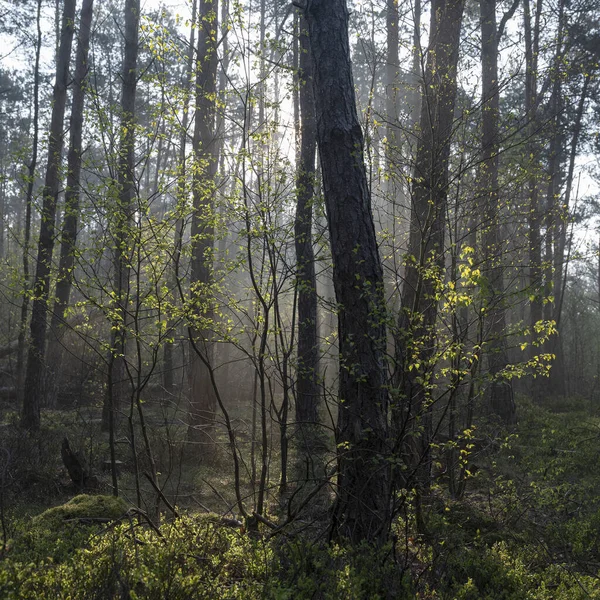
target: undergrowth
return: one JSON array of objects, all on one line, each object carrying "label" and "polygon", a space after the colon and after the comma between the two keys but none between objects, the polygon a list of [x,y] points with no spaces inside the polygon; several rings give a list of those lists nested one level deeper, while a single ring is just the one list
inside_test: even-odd
[{"label": "undergrowth", "polygon": [[37,516],[12,523],[14,533],[0,562],[0,597],[10,599],[56,598],[91,599],[239,599],[268,598],[280,600],[347,599],[540,600],[575,600],[600,597],[600,472],[595,468],[600,459],[600,417],[589,407],[573,402],[567,411],[538,407],[522,399],[518,429],[486,452],[470,457],[473,474],[464,497],[452,500],[442,477],[434,486],[424,508],[425,530],[417,531],[411,506],[395,522],[390,543],[378,550],[365,546],[353,548],[327,543],[326,531],[295,534],[286,530],[273,536],[268,528],[252,534],[213,515],[185,515],[156,529],[116,498],[81,496]]}]

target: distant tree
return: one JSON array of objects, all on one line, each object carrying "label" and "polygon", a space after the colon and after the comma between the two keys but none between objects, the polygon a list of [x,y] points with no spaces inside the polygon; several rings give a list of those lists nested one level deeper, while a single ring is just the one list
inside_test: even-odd
[{"label": "distant tree", "polygon": [[299,424],[315,424],[319,420],[317,411],[319,394],[318,379],[319,351],[318,342],[317,299],[312,229],[313,223],[313,206],[315,201],[316,153],[316,127],[313,86],[312,57],[304,18],[299,19],[299,95],[300,117],[300,149],[296,183],[297,187],[297,200],[295,222],[295,239],[297,270],[298,296],[298,371],[296,387],[296,419]]},{"label": "distant tree", "polygon": [[49,133],[48,158],[43,196],[43,200],[33,296],[31,320],[30,324],[31,336],[28,354],[21,426],[30,429],[38,429],[40,425],[40,403],[44,395],[45,363],[45,352],[47,325],[47,316],[52,257],[55,239],[56,211],[61,180],[61,167],[64,132],[64,118],[69,80],[69,66],[74,28],[75,8],[76,0],[65,0],[62,21],[61,36],[56,65],[56,80],[53,93],[52,116]]},{"label": "distant tree", "polygon": [[[194,80],[194,61],[197,12],[197,0],[192,0],[191,21],[186,60],[186,67],[183,84],[183,103],[180,138],[179,140],[177,198],[177,217],[175,225],[172,272],[169,284],[172,291],[176,291],[180,275],[181,259],[185,226],[185,219],[184,219],[188,188],[187,182],[188,160],[187,152],[188,132],[190,112],[189,108],[191,91]],[[167,393],[175,393],[173,350],[173,342],[168,339],[164,345],[163,356],[163,384]],[[168,331],[170,335],[175,332],[175,323],[172,318],[169,323]]]},{"label": "distant tree", "polygon": [[33,82],[33,106],[32,123],[33,131],[31,147],[31,159],[27,168],[27,180],[25,203],[25,214],[22,262],[23,292],[22,294],[19,327],[16,369],[16,382],[18,394],[23,394],[23,382],[25,366],[25,347],[30,295],[30,268],[29,261],[31,234],[31,223],[34,188],[38,158],[39,143],[40,91],[40,59],[42,46],[41,9],[42,0],[37,0],[36,21],[37,36],[36,34]]},{"label": "distant tree", "polygon": [[124,394],[126,378],[127,330],[130,323],[130,317],[128,311],[130,266],[132,249],[131,234],[131,223],[135,206],[134,202],[136,195],[135,166],[135,106],[138,77],[138,65],[140,6],[139,0],[126,0],[125,7],[124,51],[122,68],[121,121],[119,132],[119,150],[117,164],[117,180],[111,185],[115,203],[112,227],[113,261],[113,305],[111,313],[111,327],[106,394],[103,410],[103,429],[109,431],[112,471],[113,494],[118,496],[118,489],[115,462],[115,447],[114,438],[116,426],[115,418]]},{"label": "distant tree", "polygon": [[[60,259],[56,285],[56,294],[51,321],[51,333],[48,345],[47,362],[53,381],[62,366],[61,342],[65,328],[65,316],[69,303],[73,278],[80,209],[82,150],[82,139],[84,115],[84,105],[87,83],[87,75],[89,70],[88,57],[93,10],[93,0],[84,0],[82,4],[75,70],[73,78],[73,96],[70,121],[70,141],[67,160],[67,185],[65,196],[64,216],[61,234]],[[48,404],[53,404],[56,397],[56,381],[47,391]]]},{"label": "distant tree", "polygon": [[457,89],[457,68],[462,17],[464,8],[464,0],[437,0],[432,3],[430,37],[423,87],[420,129],[411,194],[411,214],[409,244],[396,343],[397,379],[398,398],[394,407],[394,420],[396,440],[402,444],[407,438],[408,478],[402,485],[413,485],[415,476],[417,489],[429,486],[431,427],[431,413],[430,388],[433,375],[439,290],[445,279],[444,252],[448,187],[448,174],[451,144],[454,128],[454,111]]},{"label": "distant tree", "polygon": [[[536,2],[534,6],[535,11],[532,16],[532,0],[523,0],[523,8],[525,52],[525,109],[527,124],[528,141],[525,148],[528,159],[527,204],[529,279],[529,295],[530,299],[529,324],[532,335],[536,336],[536,326],[543,320],[543,281],[542,258],[542,237],[541,230],[542,220],[539,196],[540,195],[541,145],[537,133],[539,126],[539,91],[538,87],[540,48],[540,26],[543,2]],[[533,344],[531,348],[532,356],[537,352]],[[533,390],[536,394],[539,388],[533,384]]]},{"label": "distant tree", "polygon": [[[511,382],[503,379],[502,373],[509,363],[505,339],[507,322],[506,317],[504,274],[503,262],[504,258],[503,245],[500,227],[499,186],[499,150],[500,146],[499,125],[500,112],[499,100],[498,46],[500,37],[511,12],[507,12],[498,31],[496,16],[496,0],[480,0],[482,83],[482,160],[479,169],[479,183],[480,211],[483,227],[483,271],[489,282],[486,304],[486,314],[490,324],[490,340],[487,354],[491,381],[490,400],[492,409],[508,424],[515,424],[515,408],[513,391]],[[511,9],[513,13],[517,6],[516,1]]]},{"label": "distant tree", "polygon": [[218,61],[217,50],[217,0],[200,0],[198,14],[199,27],[196,66],[195,111],[194,133],[192,142],[194,157],[192,181],[193,209],[191,232],[192,254],[190,280],[190,305],[191,317],[190,338],[191,342],[189,376],[190,386],[188,440],[202,443],[198,450],[199,460],[209,460],[214,451],[214,425],[217,401],[209,371],[213,367],[214,347],[212,340],[212,320],[214,316],[212,300],[214,228],[215,195],[219,145],[216,134],[216,106]]}]

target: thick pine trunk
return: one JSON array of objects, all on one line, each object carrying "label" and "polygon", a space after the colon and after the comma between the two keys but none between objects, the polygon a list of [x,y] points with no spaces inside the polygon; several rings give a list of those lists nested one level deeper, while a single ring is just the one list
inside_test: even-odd
[{"label": "thick pine trunk", "polygon": [[333,263],[333,278],[338,311],[339,350],[340,356],[338,424],[337,428],[338,460],[338,495],[334,513],[334,534],[357,543],[363,540],[376,542],[386,538],[390,516],[389,468],[386,458],[388,446],[388,401],[385,358],[386,335],[382,269],[378,253],[363,153],[363,137],[357,115],[348,36],[348,11],[345,0],[307,0],[305,10],[314,65],[313,78],[317,120],[317,135]]},{"label": "thick pine trunk", "polygon": [[64,130],[64,117],[69,79],[69,65],[74,28],[75,0],[65,0],[54,90],[48,148],[48,160],[44,185],[35,279],[33,290],[32,312],[30,326],[31,336],[28,354],[21,424],[26,428],[37,429],[40,425],[40,402],[44,395],[45,365],[45,342],[47,327],[47,313],[52,259],[55,237],[56,210],[61,180],[60,170],[62,157]]}]

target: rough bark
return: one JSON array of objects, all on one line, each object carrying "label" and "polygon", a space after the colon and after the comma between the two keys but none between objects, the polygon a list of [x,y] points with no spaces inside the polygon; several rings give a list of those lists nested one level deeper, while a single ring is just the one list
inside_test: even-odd
[{"label": "rough bark", "polygon": [[[451,140],[453,131],[459,39],[464,4],[463,0],[435,0],[431,12],[431,33],[424,80],[420,128],[411,198],[411,218],[408,255],[396,344],[397,380],[398,400],[394,408],[395,437],[401,445],[398,449],[407,453],[408,477],[416,476],[418,487],[427,487],[429,478],[429,448],[431,428],[429,382],[433,372],[432,360],[436,344],[435,325],[437,314],[437,286],[444,278],[444,234],[448,187],[448,170]],[[410,434],[408,446],[402,441],[409,430],[419,435]]]},{"label": "rough bark", "polygon": [[489,324],[489,337],[487,357],[490,382],[490,402],[492,410],[507,424],[514,424],[516,416],[513,389],[510,381],[503,380],[500,373],[510,364],[504,339],[506,328],[506,313],[504,293],[503,244],[500,228],[499,185],[498,179],[499,165],[499,122],[498,33],[496,21],[496,0],[480,0],[480,17],[482,41],[481,53],[482,65],[482,159],[479,175],[479,193],[481,200],[481,214],[484,218],[483,243],[484,273],[488,281],[486,304],[486,312]]},{"label": "rough bark", "polygon": [[333,533],[338,537],[348,538],[355,543],[362,541],[379,542],[388,534],[390,497],[388,465],[386,459],[388,440],[387,410],[388,404],[385,357],[386,335],[382,269],[377,247],[363,152],[363,137],[357,115],[348,36],[348,10],[345,0],[308,0],[304,7],[313,59],[313,79],[317,121],[317,138],[323,178],[323,185],[333,263],[333,277],[338,313],[340,367],[339,378],[339,406],[337,430],[338,458],[338,494],[333,516]]},{"label": "rough bark", "polygon": [[305,20],[300,18],[299,87],[299,101],[301,117],[300,132],[301,136],[299,160],[297,175],[297,201],[295,221],[295,241],[297,272],[298,300],[298,357],[296,395],[296,419],[299,424],[317,423],[318,419],[317,411],[319,394],[318,379],[319,357],[316,282],[312,230],[312,222],[314,195],[316,144],[316,126],[313,89],[312,61]]},{"label": "rough bark", "polygon": [[190,330],[191,344],[190,350],[188,440],[203,443],[199,456],[201,460],[210,460],[214,447],[214,425],[217,401],[207,365],[212,365],[214,350],[211,340],[211,322],[214,317],[212,303],[214,224],[214,198],[216,191],[215,181],[218,164],[218,143],[215,132],[218,57],[216,52],[217,30],[217,0],[199,0],[199,30],[198,34],[195,121],[193,141],[194,161],[193,184],[192,252],[190,289],[192,310],[194,314]]},{"label": "rough bark", "polygon": [[61,181],[60,167],[62,158],[64,131],[64,117],[69,77],[69,65],[74,28],[75,0],[65,0],[63,13],[60,44],[57,60],[56,79],[53,92],[52,111],[48,147],[48,160],[44,185],[35,279],[33,289],[32,312],[30,326],[31,337],[28,353],[21,425],[32,430],[40,427],[40,401],[44,393],[45,363],[45,342],[47,326],[47,314],[52,258],[55,236],[56,210]]},{"label": "rough bark", "polygon": [[[88,63],[88,55],[94,0],[84,0],[81,10],[80,24],[75,73],[73,79],[73,96],[70,123],[70,141],[67,162],[67,186],[65,194],[65,202],[64,217],[61,235],[60,257],[56,288],[56,298],[51,320],[51,335],[48,348],[47,362],[54,380],[61,370],[62,358],[61,344],[65,328],[65,313],[68,308],[73,278],[80,206],[80,179],[82,160],[82,141],[84,102],[87,83]],[[55,398],[55,389],[49,389],[47,400],[51,406],[54,402],[50,401]]]}]

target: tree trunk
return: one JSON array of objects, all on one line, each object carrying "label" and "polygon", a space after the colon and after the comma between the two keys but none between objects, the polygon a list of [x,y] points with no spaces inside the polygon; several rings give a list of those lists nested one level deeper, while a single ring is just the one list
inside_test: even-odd
[{"label": "tree trunk", "polygon": [[17,391],[20,398],[24,394],[23,377],[25,358],[25,347],[27,323],[29,304],[29,259],[33,194],[38,151],[39,133],[39,95],[40,73],[40,58],[42,41],[41,20],[41,8],[42,0],[38,0],[36,17],[37,33],[34,73],[33,108],[33,132],[31,161],[28,167],[25,219],[22,262],[23,266],[23,289],[18,340],[16,371]]},{"label": "tree trunk", "polygon": [[[396,305],[398,300],[398,263],[396,251],[406,233],[402,225],[408,222],[406,180],[403,168],[405,164],[408,138],[403,136],[400,121],[400,97],[401,93],[399,47],[399,11],[398,0],[387,0],[386,9],[386,42],[385,99],[386,140],[384,145],[385,161],[384,195],[377,215],[385,242],[382,250],[386,298],[393,298]],[[374,155],[378,156],[378,148],[373,148]]]},{"label": "tree trunk", "polygon": [[[563,176],[563,163],[566,139],[564,125],[564,105],[562,83],[562,75],[564,55],[565,2],[561,0],[559,5],[558,28],[556,39],[556,47],[552,70],[553,86],[549,104],[550,120],[550,140],[547,177],[548,185],[546,197],[545,224],[546,233],[545,246],[545,303],[544,317],[546,321],[556,320],[558,304],[556,295],[554,273],[556,268],[561,269],[563,258],[559,247],[560,227],[560,219],[557,215],[563,215],[560,191],[561,180]],[[553,396],[562,398],[566,393],[566,386],[561,341],[555,334],[544,343],[543,352],[555,356],[550,371],[550,376],[540,382],[545,397]],[[551,296],[555,297],[550,301]]]},{"label": "tree trunk", "polygon": [[119,147],[117,192],[113,231],[115,251],[113,261],[114,314],[111,330],[111,344],[108,376],[110,381],[103,411],[103,429],[114,433],[116,412],[121,404],[124,395],[126,375],[126,343],[129,320],[127,307],[129,299],[129,266],[131,249],[131,224],[134,208],[134,199],[136,194],[135,173],[135,102],[137,87],[137,67],[140,5],[139,0],[125,0],[125,48],[122,71],[121,118]]},{"label": "tree trunk", "polygon": [[300,18],[299,88],[299,102],[301,114],[301,132],[300,153],[297,174],[297,202],[295,222],[295,240],[297,271],[298,301],[298,356],[296,398],[296,419],[299,424],[315,424],[319,421],[317,411],[319,394],[318,379],[319,357],[316,283],[312,231],[312,220],[314,196],[316,145],[316,127],[313,86],[312,62],[305,19]]},{"label": "tree trunk", "polygon": [[[420,119],[422,99],[422,63],[421,40],[421,0],[413,0],[413,14],[414,16],[413,31],[412,67],[410,75],[410,87],[407,96],[407,111],[409,115],[407,126],[409,134],[409,145],[411,149],[416,148],[416,138],[415,129]],[[413,159],[413,153],[410,151],[410,158]]]},{"label": "tree trunk", "polygon": [[[524,24],[526,65],[525,88],[525,108],[528,121],[527,132],[530,141],[527,145],[527,155],[532,158],[529,167],[528,196],[529,262],[530,329],[532,338],[536,339],[535,325],[543,319],[542,285],[542,256],[541,219],[539,203],[538,175],[539,169],[539,149],[535,142],[537,131],[537,77],[539,46],[539,27],[542,1],[537,2],[535,17],[532,25],[530,0],[524,0]],[[540,392],[533,379],[533,393],[535,397]],[[532,345],[532,355],[536,354],[536,347]]]},{"label": "tree trunk", "polygon": [[[387,46],[386,69],[386,136],[387,140],[386,151],[386,162],[388,181],[389,202],[395,205],[397,198],[397,190],[402,184],[399,174],[400,154],[398,102],[399,86],[399,21],[398,0],[387,0],[386,15]],[[392,210],[388,208],[389,213],[393,214]]]},{"label": "tree trunk", "polygon": [[482,43],[481,53],[482,61],[482,160],[479,173],[479,193],[481,205],[480,213],[485,220],[484,226],[483,245],[484,271],[489,283],[487,296],[485,300],[486,312],[489,323],[489,338],[487,355],[489,376],[491,380],[490,391],[490,402],[492,410],[508,425],[514,424],[516,416],[513,391],[511,381],[503,380],[500,374],[510,364],[504,339],[506,332],[506,313],[504,293],[503,245],[499,215],[499,113],[498,46],[499,41],[496,20],[496,0],[480,0],[480,12]]},{"label": "tree trunk", "polygon": [[[183,113],[180,138],[178,183],[177,194],[177,217],[175,225],[172,277],[170,285],[174,295],[177,290],[185,224],[184,216],[188,190],[186,181],[187,175],[187,146],[189,115],[189,100],[193,78],[193,73],[197,11],[197,0],[193,0],[186,70],[183,84],[184,90]],[[163,384],[166,392],[173,395],[175,391],[173,351],[173,340],[167,339],[164,344],[163,357]],[[168,338],[175,334],[175,324],[170,318],[168,329]]]},{"label": "tree trunk", "polygon": [[5,258],[5,222],[7,222],[6,213],[6,183],[7,175],[6,177],[5,158],[6,138],[4,137],[4,133],[0,125],[0,144],[2,144],[2,148],[0,150],[0,262]]},{"label": "tree trunk", "polygon": [[195,122],[193,145],[195,163],[193,175],[193,197],[191,283],[190,289],[193,317],[190,329],[191,342],[189,380],[190,384],[188,440],[203,443],[199,456],[200,460],[210,460],[214,452],[214,426],[216,407],[216,398],[208,368],[213,363],[212,322],[214,315],[212,304],[214,221],[214,199],[216,191],[216,177],[218,162],[218,143],[215,132],[218,57],[216,45],[217,37],[217,0],[200,0],[196,89]]},{"label": "tree trunk", "polygon": [[[78,227],[80,196],[80,179],[82,160],[82,140],[84,101],[88,69],[88,55],[94,0],[84,0],[81,10],[80,26],[75,74],[73,80],[73,97],[70,124],[70,143],[67,162],[68,166],[64,216],[62,231],[59,268],[56,286],[56,297],[51,322],[51,335],[48,348],[47,360],[51,377],[55,384],[60,372],[62,363],[62,340],[65,328],[65,313],[68,307],[72,285]],[[48,389],[48,404],[53,405],[56,398],[56,389]]]},{"label": "tree trunk", "polygon": [[52,257],[54,245],[56,210],[61,180],[60,166],[62,158],[65,108],[69,78],[69,65],[74,28],[75,0],[65,0],[62,22],[61,37],[57,61],[56,80],[53,93],[51,121],[48,148],[48,160],[45,180],[38,247],[30,327],[31,335],[28,356],[21,424],[24,428],[38,429],[40,424],[40,401],[44,394],[45,364],[45,341],[47,326],[47,311]]},{"label": "tree trunk", "polygon": [[340,355],[338,423],[337,427],[338,467],[338,495],[333,516],[334,536],[348,538],[355,544],[361,541],[380,542],[387,536],[390,520],[389,468],[386,459],[388,444],[388,401],[385,358],[386,337],[382,266],[378,254],[363,152],[363,135],[358,121],[351,66],[348,33],[348,10],[345,0],[307,0],[305,10],[313,59],[313,76],[317,121],[317,137],[323,177],[323,184],[333,263],[333,278],[338,311],[339,350]]},{"label": "tree trunk", "polygon": [[574,127],[569,152],[569,162],[566,180],[564,197],[555,215],[555,227],[554,272],[553,292],[555,309],[553,316],[559,334],[552,339],[549,351],[556,356],[551,370],[548,384],[549,390],[555,390],[562,395],[567,394],[564,352],[560,335],[560,329],[567,271],[570,254],[570,244],[567,249],[567,229],[575,166],[575,162],[581,134],[584,111],[589,92],[589,85],[592,79],[592,72],[584,74],[584,80],[575,118]]},{"label": "tree trunk", "polygon": [[[416,477],[417,488],[428,487],[430,466],[429,447],[431,434],[430,385],[434,367],[432,363],[436,343],[437,289],[444,280],[444,241],[450,147],[453,130],[458,52],[464,0],[434,0],[431,12],[431,31],[423,89],[420,130],[411,198],[412,204],[408,256],[396,345],[398,402],[394,408],[395,437],[400,451],[408,453],[408,478]],[[413,431],[406,444],[406,432]]]}]

